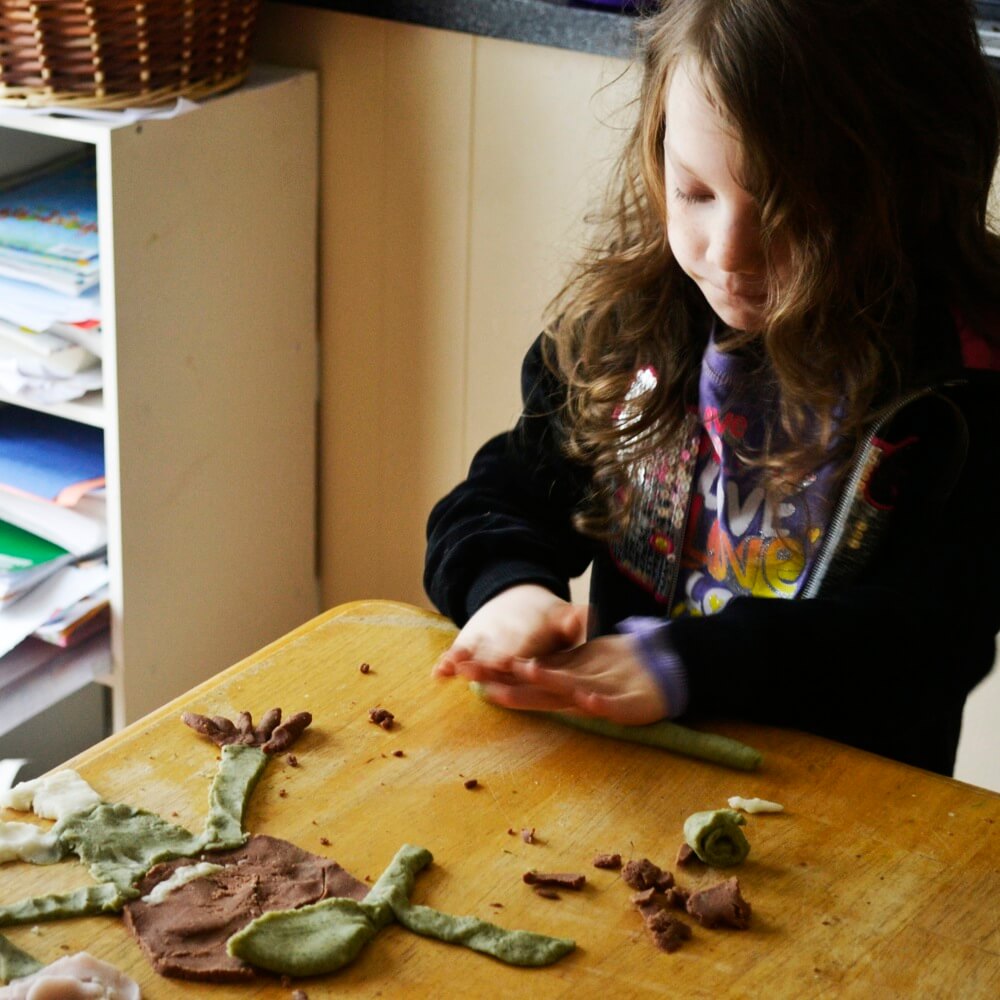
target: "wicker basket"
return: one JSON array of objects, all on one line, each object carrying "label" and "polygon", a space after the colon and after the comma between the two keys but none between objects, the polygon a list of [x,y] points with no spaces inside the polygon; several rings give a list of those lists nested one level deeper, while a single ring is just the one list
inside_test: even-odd
[{"label": "wicker basket", "polygon": [[0,104],[37,107],[54,105],[109,108],[154,105],[182,97],[197,99],[237,86],[247,74],[259,0],[149,0],[131,3],[115,0],[0,0]]}]

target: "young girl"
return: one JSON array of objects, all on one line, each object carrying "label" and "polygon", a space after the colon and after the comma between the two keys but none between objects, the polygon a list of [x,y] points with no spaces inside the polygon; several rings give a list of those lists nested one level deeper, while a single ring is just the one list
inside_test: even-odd
[{"label": "young girl", "polygon": [[[801,728],[950,775],[967,692],[990,671],[1000,619],[1000,441],[997,300],[1000,289],[1000,240],[987,229],[987,201],[998,150],[998,106],[993,72],[981,56],[971,6],[960,0],[667,0],[643,26],[646,55],[638,121],[623,156],[603,244],[580,264],[523,368],[524,413],[514,431],[489,441],[475,457],[468,478],[436,506],[430,518],[425,585],[436,605],[463,628],[435,672],[481,680],[493,701],[514,708],[576,711],[636,725],[686,715],[727,715]],[[570,604],[568,582],[592,565],[590,609]]]}]

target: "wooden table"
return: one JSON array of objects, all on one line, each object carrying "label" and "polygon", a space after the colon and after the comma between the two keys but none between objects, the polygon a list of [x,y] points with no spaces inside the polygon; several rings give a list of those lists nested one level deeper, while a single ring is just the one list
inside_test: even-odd
[{"label": "wooden table", "polygon": [[[429,669],[455,633],[444,619],[405,605],[366,600],[333,609],[70,762],[106,800],[128,802],[200,831],[218,754],[178,720],[182,710],[235,717],[240,710],[310,710],[315,722],[295,748],[298,768],[282,756],[270,762],[248,808],[247,827],[335,859],[357,876],[375,878],[405,841],[429,848],[436,862],[418,877],[413,899],[454,914],[474,914],[497,923],[576,939],[577,951],[548,969],[524,970],[390,926],[375,939],[356,962],[336,975],[297,983],[313,999],[336,996],[451,997],[1000,997],[1000,796],[800,733],[736,723],[713,727],[764,751],[764,767],[753,775],[579,732],[551,721],[505,711],[477,700],[459,681],[433,681]],[[750,858],[735,871],[754,912],[749,931],[694,930],[693,938],[672,955],[654,949],[618,873],[592,868],[595,852],[611,851],[672,867],[685,818],[694,811],[724,806],[730,794],[771,798],[785,804],[785,814],[749,816]],[[271,977],[249,986],[184,983],[155,975],[118,917],[94,917],[4,930],[11,940],[44,962],[83,948],[138,979],[145,998],[284,998],[292,991]],[[0,902],[74,888],[90,878],[74,861],[54,866],[5,865],[0,883]],[[521,879],[527,869],[586,873],[587,887],[553,901],[537,896]],[[389,732],[370,723],[367,710],[378,704],[394,712],[398,724]],[[677,881],[694,888],[718,880],[720,872],[682,870]],[[519,832],[532,827],[537,843],[525,843]]]}]

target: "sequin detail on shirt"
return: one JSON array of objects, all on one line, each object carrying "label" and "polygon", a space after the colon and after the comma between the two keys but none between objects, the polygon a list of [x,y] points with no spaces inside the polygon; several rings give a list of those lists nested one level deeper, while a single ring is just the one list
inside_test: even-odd
[{"label": "sequin detail on shirt", "polygon": [[[632,488],[629,528],[611,542],[611,554],[619,569],[664,604],[670,601],[678,574],[691,488],[697,459],[701,427],[696,412],[686,418],[676,444],[660,450],[645,458],[630,457],[634,449],[627,446],[622,453]],[[634,401],[655,388],[658,377],[652,367],[639,370],[617,418],[620,425],[627,426],[635,420]]]}]

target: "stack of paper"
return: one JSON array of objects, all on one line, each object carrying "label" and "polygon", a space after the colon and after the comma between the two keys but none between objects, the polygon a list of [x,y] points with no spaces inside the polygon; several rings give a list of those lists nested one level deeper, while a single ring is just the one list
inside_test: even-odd
[{"label": "stack of paper", "polygon": [[[97,593],[108,584],[108,568],[106,560],[94,560],[72,565],[54,574],[0,611],[0,658],[4,658],[62,611]],[[47,645],[61,646],[58,642],[53,643],[46,641]],[[1,668],[5,659],[0,659]]]},{"label": "stack of paper", "polygon": [[[107,668],[109,654],[106,636],[109,622],[104,488],[105,476],[102,432],[96,428],[13,405],[0,405],[0,686],[5,708],[15,696],[24,707],[40,705],[64,684],[68,692]],[[66,651],[70,646],[81,651],[79,663]]]},{"label": "stack of paper", "polygon": [[95,163],[93,154],[88,151],[55,161],[24,176],[8,179],[0,190],[0,273],[22,280],[27,280],[69,294],[78,294],[97,284],[99,259]]},{"label": "stack of paper", "polygon": [[106,522],[100,498],[87,496],[104,488],[103,434],[100,429],[18,406],[0,406],[0,519],[51,542],[78,556],[86,555],[105,545],[107,540]]},{"label": "stack of paper", "polygon": [[0,186],[0,389],[33,402],[49,404],[74,399],[101,387],[101,311],[98,287],[99,269],[96,188],[93,155],[87,152],[54,163]]},{"label": "stack of paper", "polygon": [[64,548],[0,519],[0,606],[22,595],[59,569],[71,562],[76,558]]}]

